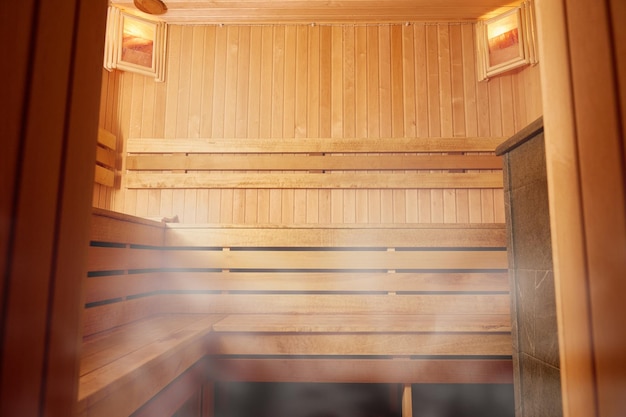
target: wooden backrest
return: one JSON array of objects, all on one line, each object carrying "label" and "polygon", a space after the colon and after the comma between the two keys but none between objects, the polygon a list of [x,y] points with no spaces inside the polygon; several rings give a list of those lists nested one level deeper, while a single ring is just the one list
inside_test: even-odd
[{"label": "wooden backrest", "polygon": [[426,315],[509,314],[509,302],[504,225],[402,225],[282,226],[169,225],[94,209],[85,302],[86,310],[84,334],[88,335],[159,313],[270,314],[421,314]]},{"label": "wooden backrest", "polygon": [[116,137],[111,133],[101,128],[98,130],[98,135],[96,151],[95,182],[109,187],[113,187],[115,182],[116,158]]},{"label": "wooden backrest", "polygon": [[163,287],[168,311],[184,313],[256,314],[508,314],[509,308],[505,231],[503,225],[479,225],[379,226],[355,225],[351,227],[318,226],[280,227],[175,226],[170,224],[165,234],[163,261],[164,270]]},{"label": "wooden backrest", "polygon": [[354,138],[330,139],[317,138],[313,139],[215,139],[132,139],[128,140],[126,163],[127,174],[126,183],[127,188],[232,188],[351,189],[415,189],[444,188],[502,188],[501,172],[483,172],[479,170],[502,170],[501,160],[492,153],[503,138],[392,138],[382,139]]},{"label": "wooden backrest", "polygon": [[158,313],[160,305],[156,299],[160,295],[161,283],[161,250],[165,227],[160,223],[98,209],[93,209],[91,228],[91,241],[88,260],[88,275],[86,280],[84,336],[95,333],[145,317]]}]

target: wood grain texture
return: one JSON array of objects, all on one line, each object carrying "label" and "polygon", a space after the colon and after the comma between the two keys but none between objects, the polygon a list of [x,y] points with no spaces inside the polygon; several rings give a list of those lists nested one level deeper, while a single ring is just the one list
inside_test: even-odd
[{"label": "wood grain texture", "polygon": [[76,376],[79,347],[82,293],[88,235],[90,196],[93,183],[98,112],[98,91],[101,72],[106,6],[105,2],[94,2],[91,7],[83,7],[86,2],[70,1],[58,6],[49,1],[37,2],[27,1],[0,5],[0,31],[4,37],[14,39],[12,47],[3,55],[8,64],[1,71],[2,76],[11,81],[3,93],[2,138],[3,150],[0,186],[3,198],[0,204],[3,220],[0,235],[1,301],[0,336],[0,415],[59,416],[72,414],[77,387]]},{"label": "wood grain texture", "polygon": [[432,334],[416,334],[412,333],[394,334],[377,333],[373,334],[315,334],[309,335],[300,333],[288,334],[264,334],[236,333],[228,334],[217,332],[215,336],[216,342],[213,353],[218,354],[261,355],[405,355],[468,355],[501,355],[506,356],[511,354],[510,334],[496,334],[490,335],[477,333],[463,334],[438,333]]},{"label": "wood grain texture", "polygon": [[[365,292],[482,292],[509,292],[508,277],[506,272],[442,273],[380,273],[374,272],[352,273],[348,272],[336,273],[298,273],[230,272],[226,274],[219,272],[165,272],[163,276],[162,290],[167,291],[268,291],[313,292],[325,291],[346,292],[357,290]],[[100,292],[95,288],[98,284],[96,279],[92,284],[88,281],[88,293],[92,291],[97,294],[118,295],[121,291],[116,289]],[[132,288],[136,288],[136,282],[126,284]],[[139,282],[143,282],[144,277],[137,277]],[[93,295],[91,299],[97,299]]]},{"label": "wood grain texture", "polygon": [[[620,93],[623,71],[623,58],[616,48],[623,47],[625,37],[622,29],[613,26],[613,19],[624,18],[624,8],[607,2],[596,6],[588,1],[538,4],[539,31],[544,42],[540,50],[543,59],[542,78],[549,87],[543,91],[544,104],[558,102],[564,106],[545,106],[546,150],[557,302],[562,377],[564,416],[578,415],[607,416],[621,412],[626,405],[625,399],[616,385],[625,368],[625,356],[614,349],[626,343],[618,317],[623,316],[624,305],[616,295],[623,291],[624,259],[618,248],[624,247],[626,197],[624,191],[624,135],[623,102]],[[585,37],[577,32],[591,21],[595,23]],[[593,143],[596,137],[603,137],[601,143]]]},{"label": "wood grain texture", "polygon": [[92,209],[90,233],[91,244],[88,248],[86,261],[88,276],[84,282],[85,287],[83,335],[89,335],[157,314],[160,310],[156,296],[162,285],[160,267],[160,247],[163,242],[165,228],[163,223],[156,222],[100,209]]},{"label": "wood grain texture", "polygon": [[[307,377],[309,382],[327,378],[371,382],[370,373],[354,372],[365,356],[378,356],[379,363],[390,363],[378,378],[415,379],[396,369],[394,356],[411,357],[408,369],[430,369],[430,363],[418,364],[422,357],[464,357],[461,368],[437,374],[430,370],[418,377],[424,381],[508,381],[510,361],[500,359],[483,362],[487,368],[470,377],[466,370],[475,369],[477,357],[505,357],[511,355],[509,300],[502,224],[474,225],[366,225],[243,226],[168,225],[95,210],[92,236],[110,239],[96,242],[89,249],[87,288],[78,413],[86,415],[128,414],[138,409],[140,414],[182,405],[199,394],[203,375],[209,374],[220,380],[259,378],[253,368],[224,375],[229,355],[251,355],[256,361],[283,356],[277,372],[265,370],[263,378],[274,382],[284,379],[283,371],[295,366],[292,380]],[[305,368],[319,362],[291,362],[301,356],[317,356],[323,368],[331,356],[337,359],[335,370],[313,378]],[[139,246],[122,242],[136,238]],[[212,361],[226,361],[216,367]]]},{"label": "wood grain texture", "polygon": [[90,233],[90,240],[93,242],[103,242],[123,244],[130,244],[150,246],[160,246],[163,240],[165,225],[162,223],[101,209],[94,208],[89,229]]},{"label": "wood grain texture", "polygon": [[[250,1],[224,0],[215,3],[207,1],[190,2],[181,0],[175,0],[168,2],[168,12],[160,17],[173,24],[212,24],[235,23],[239,24],[264,23],[300,23],[304,24],[317,23],[352,23],[391,22],[400,23],[418,21],[465,21],[496,16],[500,13],[510,10],[512,6],[509,1],[497,0],[488,0],[469,2],[454,0],[437,1],[431,0],[408,1],[404,0],[390,0],[383,5],[376,1],[364,0],[334,3],[330,5],[320,0],[308,1],[290,1],[286,0],[267,2],[258,0]],[[135,8],[130,0],[114,0],[113,4],[129,8]]]},{"label": "wood grain texture", "polygon": [[[113,346],[114,352],[106,352],[107,346],[103,354],[113,362],[94,364],[90,362],[98,360],[98,356],[86,356],[80,368],[91,370],[81,375],[78,399],[78,412],[93,416],[129,415],[145,403],[162,389],[202,358],[208,350],[207,334],[211,331],[211,324],[220,317],[190,316],[172,329],[159,318],[144,321],[140,327],[128,326],[114,336],[120,343]],[[98,350],[99,341],[108,346],[110,340],[105,336],[91,342],[90,349]],[[151,384],[139,383],[150,374]],[[125,346],[121,340],[129,340],[130,346]],[[158,336],[153,340],[155,331]],[[111,384],[112,379],[116,384]]]},{"label": "wood grain texture", "polygon": [[162,296],[163,307],[174,313],[215,314],[304,314],[469,314],[509,314],[509,294],[484,295],[464,294],[449,295],[433,294],[395,296],[391,295],[345,294],[234,294],[170,294]]},{"label": "wood grain texture", "polygon": [[156,296],[124,300],[116,300],[113,302],[86,308],[83,313],[83,322],[82,335],[85,336],[108,330],[114,327],[124,325],[137,320],[153,316],[161,312],[161,308],[158,304],[160,298]]},{"label": "wood grain texture", "polygon": [[[258,155],[228,155],[178,154],[174,155],[127,155],[127,170],[149,171],[170,170],[205,171],[235,170],[240,171],[252,170],[265,171],[279,171],[283,170],[300,171],[308,171],[315,170],[319,171],[386,170],[424,170],[439,169],[443,170],[474,169],[502,169],[502,163],[499,157],[482,155],[474,156],[448,155],[426,155],[422,156],[414,155],[390,156],[353,156],[311,155],[307,156],[285,155],[278,156]],[[110,163],[110,155],[103,155],[99,157],[103,163]]]},{"label": "wood grain texture", "polygon": [[306,269],[310,270],[341,269],[345,270],[392,269],[414,270],[419,269],[457,269],[461,270],[472,269],[506,269],[508,265],[506,251],[392,251],[332,251],[292,250],[285,252],[269,250],[239,251],[224,251],[170,250],[162,253],[163,265],[167,268],[207,268],[255,270],[291,270]]},{"label": "wood grain texture", "polygon": [[[200,173],[190,175],[178,173],[160,173],[128,172],[126,176],[126,184],[129,189],[155,188],[160,189],[205,189],[209,188],[220,189],[325,189],[337,190],[348,189],[447,189],[485,189],[502,187],[502,175],[498,173],[464,173],[452,174],[448,173],[426,174],[385,174],[363,173],[317,173],[299,174],[289,173],[285,174],[273,173],[216,173],[212,174]],[[286,206],[293,210],[293,203]],[[494,222],[493,218],[489,218],[486,222]]]},{"label": "wood grain texture", "polygon": [[165,235],[164,246],[175,247],[288,247],[292,246],[307,247],[343,247],[406,248],[429,247],[433,248],[456,247],[481,247],[504,248],[506,244],[506,234],[503,224],[456,224],[452,225],[434,224],[395,224],[375,225],[361,224],[335,225],[307,224],[288,226],[264,225],[236,226],[232,225],[193,225],[187,226],[169,224]]},{"label": "wood grain texture", "polygon": [[143,406],[133,413],[131,417],[183,416],[213,417],[213,382],[207,382],[206,379],[207,370],[210,365],[205,357],[199,361],[177,378]]},{"label": "wood grain texture", "polygon": [[[237,29],[217,26],[201,26],[188,33],[180,26],[170,26],[168,79],[158,86],[148,79],[138,84],[132,75],[121,74],[118,81],[109,77],[102,83],[108,97],[104,107],[115,111],[107,128],[118,137],[133,138],[131,142],[147,140],[167,146],[175,153],[189,153],[187,139],[198,138],[212,149],[254,150],[247,145],[268,142],[256,152],[288,153],[307,151],[327,151],[323,148],[308,148],[310,142],[325,145],[338,140],[351,144],[347,150],[359,150],[365,137],[369,143],[385,138],[400,159],[417,142],[428,145],[462,143],[470,145],[473,138],[484,138],[484,145],[501,143],[502,134],[489,119],[490,107],[504,107],[493,114],[509,119],[500,124],[511,126],[520,119],[523,106],[513,103],[520,95],[476,95],[482,88],[475,79],[472,23],[416,24],[407,25],[337,26],[305,26],[273,25],[261,27],[242,26]],[[178,215],[182,222],[202,222],[207,214],[218,223],[232,223],[234,218],[242,224],[316,222],[324,223],[441,222],[487,222],[502,218],[501,195],[457,188],[447,193],[425,189],[358,189],[335,192],[331,189],[311,189],[299,191],[288,188],[223,188],[216,190],[205,188],[193,188],[174,199],[172,189],[96,189],[94,200],[116,210],[158,218]],[[187,91],[189,83],[183,77],[199,80],[201,74],[205,82],[194,84],[193,95],[178,94],[179,87]],[[176,134],[182,124],[197,126],[196,121],[186,121],[188,116],[200,119],[198,128],[179,130],[189,136]],[[164,129],[161,136],[144,120],[153,120]],[[195,62],[194,66],[181,71],[181,62]],[[527,78],[519,77],[519,92],[527,93],[521,88]],[[391,173],[402,174],[405,167],[401,165]],[[159,90],[172,92],[161,96],[156,96]],[[363,156],[375,157],[379,152],[371,152]],[[108,94],[113,87],[117,94]],[[125,159],[120,166],[125,170]]]},{"label": "wood grain texture", "polygon": [[297,140],[289,141],[279,138],[248,138],[236,139],[224,138],[212,139],[208,138],[190,140],[185,137],[169,140],[133,137],[129,139],[126,151],[130,153],[340,153],[344,152],[348,153],[441,152],[461,151],[474,152],[492,152],[506,137],[476,137],[458,138],[448,137],[428,139],[424,138],[384,137],[377,138],[353,138],[349,137],[329,138],[304,138]]},{"label": "wood grain texture", "polygon": [[340,316],[334,315],[273,315],[269,314],[251,315],[241,314],[228,316],[213,325],[214,331],[232,333],[246,332],[261,333],[433,333],[438,332],[453,333],[478,332],[491,333],[495,332],[502,333],[510,332],[510,317],[506,315],[473,316],[469,315],[447,315],[443,316],[427,315],[387,315],[377,316],[344,314]]},{"label": "wood grain texture", "polygon": [[412,359],[400,358],[390,361],[382,361],[378,359],[357,359],[343,360],[324,357],[318,359],[260,358],[231,358],[224,357],[211,359],[211,374],[215,379],[225,381],[280,382],[320,382],[333,383],[352,382],[375,383],[512,383],[512,370],[511,361],[506,359]]}]

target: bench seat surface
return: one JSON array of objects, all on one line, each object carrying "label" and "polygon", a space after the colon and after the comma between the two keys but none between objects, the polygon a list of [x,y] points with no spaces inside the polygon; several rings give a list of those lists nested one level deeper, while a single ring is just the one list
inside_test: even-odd
[{"label": "bench seat surface", "polygon": [[154,317],[143,319],[106,331],[85,337],[83,343],[83,351],[81,356],[78,404],[79,415],[97,416],[102,415],[128,415],[144,403],[200,359],[209,351],[209,336],[213,324],[224,316],[217,315],[160,315]]},{"label": "bench seat surface", "polygon": [[235,332],[306,333],[387,333],[446,332],[510,332],[510,316],[505,314],[480,315],[367,315],[341,314],[337,315],[317,314],[304,315],[290,314],[286,315],[264,314],[233,314],[226,317],[213,325],[214,332]]}]

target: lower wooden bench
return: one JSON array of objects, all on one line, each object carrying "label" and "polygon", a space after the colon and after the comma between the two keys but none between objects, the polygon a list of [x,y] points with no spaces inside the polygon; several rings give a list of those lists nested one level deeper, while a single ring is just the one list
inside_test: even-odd
[{"label": "lower wooden bench", "polygon": [[[372,226],[232,227],[170,226],[122,215],[95,210],[86,283],[83,347],[77,409],[80,416],[170,417],[196,397],[204,398],[212,394],[211,381],[290,382],[347,382],[405,384],[403,393],[410,399],[410,383],[512,383],[511,349],[507,265],[503,225],[456,225]],[[198,416],[211,417],[209,403]]]},{"label": "lower wooden bench", "polygon": [[213,324],[223,316],[201,315],[160,315],[130,323],[110,330],[89,336],[84,339],[80,367],[78,409],[78,416],[128,416],[140,407],[202,358],[210,351],[210,341],[209,337]]},{"label": "lower wooden bench", "polygon": [[199,386],[204,380],[274,382],[457,383],[512,383],[512,378],[509,316],[503,315],[404,316],[400,315],[369,316],[363,315],[184,315],[176,314],[151,317],[85,338],[81,363],[78,407],[80,416],[129,416],[181,375],[208,355],[207,367],[195,383]]},{"label": "lower wooden bench", "polygon": [[234,314],[227,316],[214,324],[211,376],[217,381],[287,382],[416,383],[512,383],[510,328],[510,317],[504,314],[466,315],[315,315]]}]

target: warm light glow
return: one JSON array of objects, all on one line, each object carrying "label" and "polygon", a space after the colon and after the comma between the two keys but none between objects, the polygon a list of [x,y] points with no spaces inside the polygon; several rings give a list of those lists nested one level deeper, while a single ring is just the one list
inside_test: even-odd
[{"label": "warm light glow", "polygon": [[155,37],[155,26],[153,23],[145,22],[141,20],[125,17],[124,20],[123,30],[124,36],[128,36],[146,39],[147,40],[153,40]]},{"label": "warm light glow", "polygon": [[489,39],[497,37],[503,34],[511,31],[519,27],[517,16],[516,14],[512,14],[508,16],[497,21],[497,23],[489,24],[487,28],[489,33],[487,34]]},{"label": "warm light glow", "polygon": [[486,20],[503,14],[515,8],[519,7],[523,0],[513,0],[508,3],[501,5],[501,7],[496,8],[485,13],[478,18],[480,20]]}]

